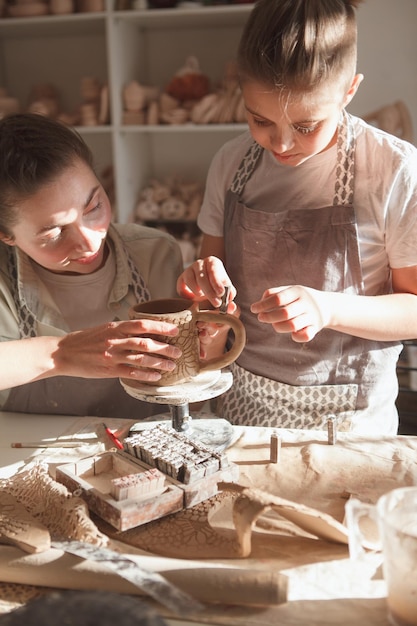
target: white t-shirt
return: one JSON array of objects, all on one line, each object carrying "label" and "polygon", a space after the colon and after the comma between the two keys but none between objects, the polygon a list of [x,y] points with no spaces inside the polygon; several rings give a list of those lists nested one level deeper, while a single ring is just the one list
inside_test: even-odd
[{"label": "white t-shirt", "polygon": [[[367,124],[359,118],[352,117],[356,141],[354,193],[354,204],[358,226],[358,233],[365,292],[369,295],[377,295],[389,278],[390,268],[399,268],[417,265],[417,149],[412,145]],[[242,201],[252,209],[273,212],[291,209],[319,208],[333,204],[336,175],[336,145],[328,150],[313,157],[296,167],[285,166],[277,162],[271,154],[265,150],[243,192]],[[198,220],[199,227],[207,235],[223,237],[224,207],[225,195],[241,162],[253,140],[249,132],[245,133],[225,144],[214,157],[208,174],[205,194]]]}]

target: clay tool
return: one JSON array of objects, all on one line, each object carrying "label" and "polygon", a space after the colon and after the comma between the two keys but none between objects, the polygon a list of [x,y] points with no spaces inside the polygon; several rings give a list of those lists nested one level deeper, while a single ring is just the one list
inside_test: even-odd
[{"label": "clay tool", "polygon": [[336,443],[337,439],[337,421],[336,416],[332,415],[328,417],[327,421],[328,441],[328,445],[333,445]]},{"label": "clay tool", "polygon": [[202,611],[205,607],[199,601],[171,583],[159,573],[145,569],[127,555],[119,553],[104,547],[77,541],[57,541],[52,542],[52,548],[63,551],[81,558],[105,564],[108,568],[143,591],[178,615],[185,615]]},{"label": "clay tool", "polygon": [[123,449],[124,447],[122,443],[110,429],[103,423],[102,425],[104,430],[106,434],[114,445],[119,449]]},{"label": "clay tool", "polygon": [[270,439],[270,463],[279,463],[280,461],[281,446],[282,440],[280,436],[276,433],[272,433]]},{"label": "clay tool", "polygon": [[226,313],[227,311],[228,306],[229,302],[229,295],[231,290],[231,286],[225,286],[225,290],[222,299],[221,305],[220,305],[218,310],[223,313]]},{"label": "clay tool", "polygon": [[98,440],[89,439],[85,440],[77,439],[79,440],[63,441],[54,440],[52,441],[43,441],[21,442],[13,442],[10,444],[12,448],[74,448],[82,446],[88,444],[96,444]]}]

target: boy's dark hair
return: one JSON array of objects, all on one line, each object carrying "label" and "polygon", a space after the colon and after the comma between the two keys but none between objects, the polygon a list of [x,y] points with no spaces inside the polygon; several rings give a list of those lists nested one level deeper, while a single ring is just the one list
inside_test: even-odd
[{"label": "boy's dark hair", "polygon": [[76,160],[80,160],[93,169],[93,159],[91,151],[79,134],[73,129],[61,123],[38,114],[15,114],[0,119],[0,231],[7,235],[11,236],[11,228],[18,220],[18,214],[15,207],[16,201],[27,198],[41,187],[51,181]]},{"label": "boy's dark hair", "polygon": [[250,79],[270,87],[297,92],[310,91],[321,85],[329,79],[342,80],[341,86],[348,88],[356,68],[357,40],[356,7],[362,0],[257,0],[245,26],[238,49],[238,69],[241,82]]}]

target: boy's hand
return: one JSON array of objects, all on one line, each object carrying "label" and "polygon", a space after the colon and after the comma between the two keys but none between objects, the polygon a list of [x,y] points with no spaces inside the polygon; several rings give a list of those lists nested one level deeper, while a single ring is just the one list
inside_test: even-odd
[{"label": "boy's hand", "polygon": [[236,290],[232,285],[221,260],[214,256],[210,256],[203,259],[197,260],[184,271],[177,280],[177,290],[180,296],[198,301],[207,299],[214,308],[218,308],[221,304],[226,285],[231,286],[229,300],[233,300],[236,295]]},{"label": "boy's hand", "polygon": [[277,333],[291,333],[293,340],[297,342],[307,342],[312,340],[329,322],[325,304],[325,292],[297,285],[269,289],[264,292],[261,300],[252,304],[251,312],[257,315],[259,322],[270,323]]}]

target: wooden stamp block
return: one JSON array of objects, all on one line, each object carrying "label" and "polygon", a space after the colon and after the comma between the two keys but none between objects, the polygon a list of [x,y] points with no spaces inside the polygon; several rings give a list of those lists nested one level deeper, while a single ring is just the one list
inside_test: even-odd
[{"label": "wooden stamp block", "polygon": [[124,450],[111,451],[56,468],[56,479],[73,492],[77,492],[87,503],[90,509],[113,526],[122,531],[141,525],[186,508],[190,508],[218,493],[218,482],[236,482],[239,477],[239,467],[229,462],[226,455],[217,453],[188,439],[172,429],[158,426],[154,429],[144,430],[140,437],[132,436],[124,440]]},{"label": "wooden stamp block", "polygon": [[[120,493],[117,488],[117,480],[127,476],[135,476],[152,472],[151,468],[140,466],[116,452],[107,452],[100,455],[83,459],[77,462],[56,467],[56,480],[84,499],[91,510],[114,527],[121,531],[150,522],[166,515],[179,511],[183,508],[183,494],[182,490],[169,483],[163,475],[163,482],[160,477],[152,481],[147,477],[148,485],[142,494],[117,500],[112,493]],[[151,490],[151,482],[155,483]]]}]

